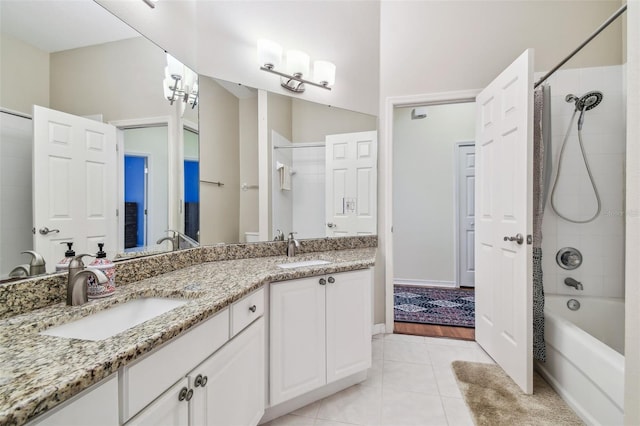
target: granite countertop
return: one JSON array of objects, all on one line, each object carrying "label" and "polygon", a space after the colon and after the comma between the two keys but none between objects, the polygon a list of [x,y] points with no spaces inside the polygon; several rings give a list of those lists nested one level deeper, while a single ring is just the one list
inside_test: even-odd
[{"label": "granite countertop", "polygon": [[[114,296],[73,307],[61,303],[0,320],[0,424],[22,424],[114,373],[123,366],[196,325],[266,283],[365,268],[374,265],[375,247],[304,254],[291,258],[276,256],[204,263],[118,287]],[[188,303],[107,339],[95,342],[42,335],[37,333],[47,328],[72,321],[128,300],[151,296],[189,299]],[[322,259],[332,262],[328,264],[288,269],[277,267],[279,263],[305,261],[311,259]]]}]

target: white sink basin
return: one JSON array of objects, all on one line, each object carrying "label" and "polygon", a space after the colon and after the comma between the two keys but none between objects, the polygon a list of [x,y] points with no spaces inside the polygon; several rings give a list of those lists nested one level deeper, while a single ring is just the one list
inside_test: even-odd
[{"label": "white sink basin", "polygon": [[108,338],[187,303],[185,300],[162,298],[139,298],[90,315],[81,319],[44,330],[40,334],[45,335],[93,341],[98,341]]},{"label": "white sink basin", "polygon": [[281,268],[288,269],[311,266],[322,265],[331,263],[331,262],[323,260],[309,260],[305,261],[293,262],[288,263],[278,264],[277,266]]}]

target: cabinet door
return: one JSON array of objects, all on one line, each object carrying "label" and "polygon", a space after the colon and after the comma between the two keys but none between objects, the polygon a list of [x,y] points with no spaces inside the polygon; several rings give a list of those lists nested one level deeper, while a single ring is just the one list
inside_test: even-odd
[{"label": "cabinet door", "polygon": [[94,425],[118,425],[118,388],[117,375],[113,375],[96,385],[78,395],[71,400],[54,409],[50,412],[35,420],[29,425],[48,426],[68,426],[93,424]]},{"label": "cabinet door", "polygon": [[[128,426],[155,426],[159,425],[188,426],[189,418],[189,402],[186,400],[180,400],[179,396],[182,389],[184,388],[188,389],[188,380],[184,378],[160,396],[152,403],[125,424]],[[160,370],[157,374],[161,374]]]},{"label": "cabinet door", "polygon": [[264,413],[265,401],[265,333],[264,318],[260,318],[188,375],[190,386],[194,391],[194,396],[191,401],[192,409],[192,426],[217,425],[223,426],[238,425],[248,426],[257,425]]},{"label": "cabinet door", "polygon": [[313,277],[270,284],[270,404],[275,405],[326,384],[325,329],[325,286],[319,283],[320,277]]},{"label": "cabinet door", "polygon": [[326,289],[326,306],[327,328],[326,336],[327,354],[327,383],[331,382],[348,376],[371,367],[371,343],[372,321],[371,307],[372,301],[371,293],[372,279],[371,269],[367,269],[328,275]]}]

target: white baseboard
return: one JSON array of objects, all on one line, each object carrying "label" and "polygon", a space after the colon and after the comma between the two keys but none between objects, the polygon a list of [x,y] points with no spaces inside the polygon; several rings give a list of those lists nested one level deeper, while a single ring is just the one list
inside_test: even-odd
[{"label": "white baseboard", "polygon": [[380,323],[378,324],[374,324],[372,328],[372,335],[383,334],[387,333],[386,332],[386,324],[384,323]]},{"label": "white baseboard", "polygon": [[457,288],[458,287],[454,281],[429,280],[405,279],[394,279],[394,284],[402,285],[406,285],[430,287]]}]

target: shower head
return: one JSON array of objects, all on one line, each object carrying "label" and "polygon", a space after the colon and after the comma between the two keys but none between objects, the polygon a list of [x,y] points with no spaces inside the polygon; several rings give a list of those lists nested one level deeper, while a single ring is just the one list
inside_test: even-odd
[{"label": "shower head", "polygon": [[602,92],[596,91],[592,91],[587,93],[580,98],[576,102],[576,108],[580,111],[585,111],[590,110],[596,107],[603,100],[603,96]]},{"label": "shower head", "polygon": [[571,94],[566,95],[565,101],[570,103],[574,103],[576,110],[581,112],[595,108],[602,100],[603,96],[602,92],[596,91],[592,91],[587,93],[581,97]]}]

